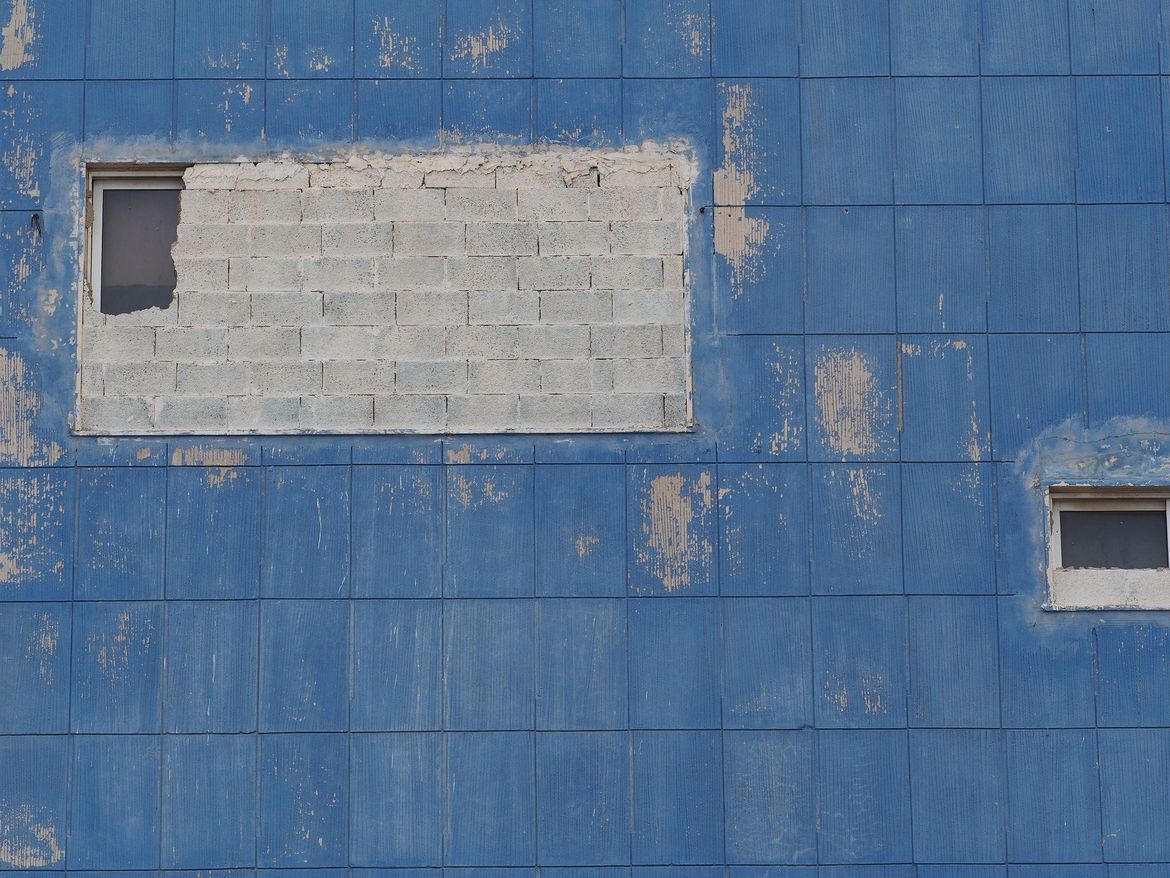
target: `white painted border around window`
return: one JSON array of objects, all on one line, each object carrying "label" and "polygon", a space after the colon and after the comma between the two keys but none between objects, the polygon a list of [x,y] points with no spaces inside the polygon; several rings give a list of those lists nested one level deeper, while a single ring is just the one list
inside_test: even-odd
[{"label": "white painted border around window", "polygon": [[142,169],[90,170],[87,175],[91,213],[92,218],[86,242],[88,257],[87,285],[94,312],[101,313],[102,222],[105,189],[183,189],[182,169],[161,169],[143,165]]},{"label": "white painted border around window", "polygon": [[1066,568],[1061,565],[1060,511],[1166,511],[1168,526],[1167,540],[1170,545],[1170,486],[1162,488],[1108,486],[1053,486],[1046,492],[1047,534],[1049,599],[1045,607],[1052,610],[1116,609],[1159,610],[1170,609],[1170,568],[1142,569],[1100,568]]}]

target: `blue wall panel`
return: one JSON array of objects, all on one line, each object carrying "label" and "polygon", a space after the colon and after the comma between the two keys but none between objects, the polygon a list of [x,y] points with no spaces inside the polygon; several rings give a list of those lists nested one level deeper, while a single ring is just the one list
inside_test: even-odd
[{"label": "blue wall panel", "polygon": [[[590,878],[1149,878],[1170,871],[1165,831],[1170,637],[1161,614],[1046,612],[1043,486],[1056,480],[1152,481],[1166,473],[1170,257],[1166,243],[1170,2],[1072,0],[494,0],[0,1],[0,624],[0,871],[119,878],[165,869],[183,878],[247,878],[256,867],[294,878]],[[531,142],[619,147],[683,138],[697,158],[689,252],[696,430],[691,436],[486,437],[450,444],[409,437],[305,437],[99,441],[69,433],[75,386],[78,162],[313,153]],[[746,250],[726,246],[728,230],[751,229]]]},{"label": "blue wall panel", "polygon": [[537,837],[541,862],[570,865],[576,863],[620,864],[629,862],[630,854],[630,753],[629,732],[546,732],[538,734],[536,740],[536,764],[537,798],[539,804]]},{"label": "blue wall panel", "polygon": [[257,817],[255,784],[246,782],[256,774],[256,738],[242,735],[169,735],[163,738],[162,862],[163,868],[188,868],[213,866],[219,868],[249,866],[254,863]]},{"label": "blue wall panel", "polygon": [[966,863],[1001,862],[1005,852],[1004,817],[1008,803],[1004,783],[1003,744],[999,730],[938,729],[910,731],[910,765],[913,806],[914,841],[916,857],[929,861],[952,860]]},{"label": "blue wall panel", "polygon": [[986,214],[980,207],[931,207],[901,207],[896,214],[896,261],[898,329],[903,332],[984,332],[987,327],[988,288]]},{"label": "blue wall panel", "polygon": [[799,728],[813,725],[810,679],[812,664],[809,605],[806,599],[778,598],[751,598],[723,601],[723,728]]},{"label": "blue wall panel", "polygon": [[392,867],[438,865],[442,859],[441,821],[443,800],[441,735],[433,733],[369,734],[353,736],[350,743],[350,807],[352,824],[349,856],[351,862],[362,865]]},{"label": "blue wall panel", "polygon": [[628,726],[627,608],[625,601],[604,599],[584,600],[546,599],[537,603],[536,686],[536,728],[556,730],[581,729],[622,729]]},{"label": "blue wall panel", "polygon": [[815,746],[813,731],[753,731],[729,733],[724,739],[727,859],[732,863],[813,863],[816,858],[816,816],[813,771]]},{"label": "blue wall panel", "polygon": [[321,734],[289,734],[260,736],[260,827],[258,843],[258,865],[264,868],[334,866],[347,861],[349,767],[348,736]]},{"label": "blue wall panel", "polygon": [[255,602],[231,601],[211,601],[201,602],[175,601],[167,605],[164,725],[165,732],[249,732],[257,729],[257,679],[259,632],[258,606]]},{"label": "blue wall panel", "polygon": [[354,605],[352,615],[353,633],[350,720],[352,729],[367,731],[429,730],[441,728],[442,692],[442,605],[434,601],[400,600],[369,600]]},{"label": "blue wall panel", "polygon": [[71,645],[69,634],[71,627],[71,607],[65,604],[28,604],[0,603],[0,690],[6,694],[0,702],[0,734],[37,734],[60,733],[67,731],[69,712]]}]

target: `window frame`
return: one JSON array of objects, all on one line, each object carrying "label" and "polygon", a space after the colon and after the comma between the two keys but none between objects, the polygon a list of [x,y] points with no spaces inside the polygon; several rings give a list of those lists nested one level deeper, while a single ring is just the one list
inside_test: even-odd
[{"label": "window frame", "polygon": [[90,305],[95,313],[104,314],[101,309],[102,229],[104,206],[104,194],[107,189],[184,190],[183,175],[188,165],[149,165],[145,164],[110,167],[86,167],[86,225],[85,246],[86,252],[84,281]]},{"label": "window frame", "polygon": [[1062,566],[1060,515],[1061,511],[1160,511],[1165,513],[1167,522],[1166,541],[1170,547],[1170,486],[1135,487],[1110,485],[1051,485],[1045,495],[1047,518],[1047,575],[1049,591],[1046,609],[1060,610],[1103,609],[1170,610],[1170,568],[1071,568]]}]

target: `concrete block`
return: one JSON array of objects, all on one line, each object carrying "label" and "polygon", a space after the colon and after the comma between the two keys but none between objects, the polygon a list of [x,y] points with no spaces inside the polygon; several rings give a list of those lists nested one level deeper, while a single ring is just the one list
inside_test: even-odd
[{"label": "concrete block", "polygon": [[296,430],[299,425],[300,400],[296,397],[244,397],[228,397],[228,425],[230,430],[260,433],[278,433]]},{"label": "concrete block", "polygon": [[418,362],[398,362],[396,388],[399,393],[410,394],[418,393],[427,394],[459,394],[467,392],[467,363],[459,361]]},{"label": "concrete block", "polygon": [[192,257],[186,258],[175,258],[176,282],[176,290],[217,292],[229,290],[229,260],[225,258]]},{"label": "concrete block", "polygon": [[234,195],[225,191],[197,190],[183,190],[180,195],[180,223],[217,224],[228,223],[230,207]]},{"label": "concrete block", "polygon": [[681,320],[683,316],[682,292],[665,290],[646,290],[630,291],[618,290],[613,292],[613,319],[615,323],[638,324],[663,324]]},{"label": "concrete block", "polygon": [[452,395],[447,397],[447,425],[449,431],[472,432],[501,432],[501,425],[517,423],[519,402],[518,395]]},{"label": "concrete block", "polygon": [[393,223],[371,223],[326,225],[322,231],[322,254],[328,256],[369,256],[388,257],[392,255],[393,247]]},{"label": "concrete block", "polygon": [[374,220],[374,205],[373,188],[366,190],[326,189],[312,189],[303,193],[302,200],[302,212],[303,222],[324,223],[368,223]]},{"label": "concrete block", "polygon": [[370,361],[328,361],[323,364],[323,376],[322,389],[325,394],[348,395],[391,394],[394,390],[395,371],[393,362],[382,360]]},{"label": "concrete block", "polygon": [[558,290],[585,289],[589,288],[590,268],[588,259],[580,257],[526,257],[519,260],[519,285],[521,289]]},{"label": "concrete block", "polygon": [[466,251],[469,256],[528,256],[537,254],[537,233],[535,225],[527,223],[482,222],[468,224],[466,228]]},{"label": "concrete block", "polygon": [[375,270],[375,263],[372,258],[352,257],[324,257],[316,260],[302,260],[302,289],[309,291],[342,292],[372,290],[374,286]]},{"label": "concrete block", "polygon": [[302,284],[302,271],[299,259],[279,258],[234,258],[229,261],[229,289],[233,291],[287,291],[300,289]]},{"label": "concrete block", "polygon": [[644,221],[626,222],[616,221],[611,224],[611,250],[616,255],[639,255],[654,256],[679,255],[683,254],[684,236],[684,228],[681,221]]},{"label": "concrete block", "polygon": [[664,427],[664,400],[662,395],[655,394],[623,393],[600,394],[592,396],[592,425],[598,429],[627,429],[632,428],[651,429]]},{"label": "concrete block", "polygon": [[601,222],[543,222],[538,225],[539,243],[539,251],[542,256],[583,256],[604,255],[609,253],[609,224]]},{"label": "concrete block", "polygon": [[685,391],[685,365],[683,360],[674,358],[657,358],[655,359],[619,359],[613,361],[615,386],[622,392],[646,392],[677,393]]},{"label": "concrete block", "polygon": [[80,370],[80,393],[82,397],[89,396],[102,396],[104,392],[104,369],[100,363],[82,363]]},{"label": "concrete block", "polygon": [[395,312],[395,294],[390,292],[324,293],[322,323],[327,324],[380,326],[393,324]]},{"label": "concrete block", "polygon": [[247,293],[203,292],[181,292],[176,295],[178,324],[185,326],[239,326],[247,324],[249,313],[249,297]]},{"label": "concrete block", "polygon": [[400,363],[406,361],[432,361],[444,358],[447,329],[441,326],[400,326],[389,331],[384,339],[382,356],[387,359],[395,360]]},{"label": "concrete block", "polygon": [[192,328],[161,329],[156,331],[155,355],[158,359],[179,361],[220,360],[226,358],[226,328]]},{"label": "concrete block", "polygon": [[541,389],[542,393],[571,394],[607,391],[613,389],[613,361],[577,360],[541,361]]},{"label": "concrete block", "polygon": [[250,294],[251,306],[251,324],[256,325],[270,325],[303,326],[321,323],[323,314],[323,293],[291,292],[259,292]]},{"label": "concrete block", "polygon": [[596,289],[629,290],[661,289],[663,285],[663,271],[661,258],[654,257],[628,256],[594,257],[591,268],[592,286]]},{"label": "concrete block", "polygon": [[409,396],[376,396],[374,400],[374,427],[379,428],[424,433],[437,433],[445,431],[447,398],[441,395],[413,395]]},{"label": "concrete block", "polygon": [[237,188],[240,172],[240,165],[233,163],[210,163],[206,164],[195,164],[185,170],[183,175],[184,187],[184,192],[196,190],[229,190]]},{"label": "concrete block", "polygon": [[447,260],[447,281],[450,287],[461,290],[509,290],[517,288],[517,259],[508,257],[480,257],[452,257]]},{"label": "concrete block", "polygon": [[597,221],[645,221],[662,219],[659,194],[661,190],[654,188],[637,189],[623,188],[621,189],[599,189],[590,193],[590,219]]},{"label": "concrete block", "polygon": [[395,222],[394,252],[404,256],[462,256],[465,251],[465,228],[463,223],[432,222]]},{"label": "concrete block", "polygon": [[315,258],[321,256],[321,226],[308,224],[282,224],[280,225],[268,225],[240,226],[238,232],[242,234],[245,229],[250,230],[250,255],[257,257],[285,256],[290,257]]},{"label": "concrete block", "polygon": [[540,322],[545,323],[557,323],[584,324],[606,322],[612,319],[612,293],[605,291],[581,290],[547,291],[540,293]]},{"label": "concrete block", "polygon": [[682,324],[669,325],[662,325],[662,332],[663,352],[665,356],[681,357],[686,355],[686,341],[684,328]]},{"label": "concrete block", "polygon": [[515,221],[517,216],[517,194],[515,190],[503,189],[469,188],[470,189],[450,188],[445,191],[446,220],[473,222],[500,222]]},{"label": "concrete block", "polygon": [[147,327],[119,327],[100,326],[85,328],[81,334],[81,353],[84,361],[94,363],[117,362],[138,362],[153,359],[155,351],[155,329]]},{"label": "concrete block", "polygon": [[245,327],[243,328],[229,328],[227,342],[229,359],[236,361],[254,361],[295,360],[301,358],[300,332],[297,328],[274,327]]},{"label": "concrete block", "polygon": [[156,423],[159,428],[169,432],[207,434],[223,432],[227,426],[227,399],[206,397],[192,397],[190,398],[162,398],[157,401]]},{"label": "concrete block", "polygon": [[592,420],[591,398],[587,395],[521,396],[519,400],[518,423],[522,429],[550,432],[559,432],[584,429],[590,427]]},{"label": "concrete block", "polygon": [[442,286],[444,282],[445,262],[442,257],[395,257],[391,259],[376,259],[376,288],[381,291],[413,290],[430,289]]},{"label": "concrete block", "polygon": [[301,398],[300,421],[316,430],[331,432],[342,432],[370,429],[373,425],[373,396],[312,396]]},{"label": "concrete block", "polygon": [[447,331],[447,352],[448,356],[472,359],[499,359],[516,357],[519,345],[519,329],[515,326],[484,326],[476,325],[450,327]]},{"label": "concrete block", "polygon": [[682,291],[685,287],[685,277],[684,260],[682,256],[665,256],[663,260],[663,285],[666,289]]},{"label": "concrete block", "polygon": [[233,394],[244,394],[247,389],[247,373],[245,365],[241,363],[177,363],[177,393],[182,396],[206,396],[221,397]]},{"label": "concrete block", "polygon": [[589,191],[581,189],[558,189],[552,190],[530,189],[520,189],[517,194],[517,219],[532,221],[586,221],[589,217]]},{"label": "concrete block", "polygon": [[656,357],[662,355],[662,335],[660,326],[616,326],[596,325],[590,328],[590,352],[592,356],[609,359],[638,358]]},{"label": "concrete block", "polygon": [[472,324],[508,325],[534,324],[540,322],[540,295],[535,291],[481,291],[469,293],[468,322]]},{"label": "concrete block", "polygon": [[538,393],[540,389],[540,360],[522,360],[510,359],[470,362],[468,373],[468,393],[473,394],[524,393]]},{"label": "concrete block", "polygon": [[590,328],[586,326],[520,326],[519,350],[522,356],[543,359],[564,359],[583,358],[589,356],[589,338]]},{"label": "concrete block", "polygon": [[[177,309],[172,304],[165,309],[155,307],[119,315],[100,315],[99,324],[113,328],[148,327],[157,327],[175,325],[177,321]],[[93,310],[87,304],[86,309],[90,314],[94,314]],[[87,320],[86,324],[93,325],[95,321]]]},{"label": "concrete block", "polygon": [[301,348],[304,359],[321,360],[373,359],[381,358],[386,350],[387,342],[393,331],[391,327],[373,326],[309,326],[301,329]]},{"label": "concrete block", "polygon": [[137,397],[158,396],[174,393],[176,388],[176,364],[172,362],[144,362],[140,363],[110,363],[105,366],[104,382],[107,396],[130,396]]},{"label": "concrete block", "polygon": [[247,363],[247,393],[259,396],[307,396],[321,393],[323,385],[322,374],[322,364],[318,362],[297,362],[293,363]]},{"label": "concrete block", "polygon": [[380,186],[384,172],[381,168],[368,167],[355,167],[334,163],[318,165],[310,168],[310,187],[314,189],[319,188],[372,189]]},{"label": "concrete block", "polygon": [[301,192],[297,190],[279,190],[275,191],[237,191],[230,194],[227,221],[233,223],[300,223],[302,219],[302,199]]},{"label": "concrete block", "polygon": [[423,186],[424,178],[424,172],[420,166],[408,168],[402,167],[384,170],[379,186],[383,189],[417,189]]},{"label": "concrete block", "polygon": [[374,210],[375,218],[379,223],[399,221],[416,222],[443,221],[445,217],[445,204],[443,189],[384,189],[374,192]]},{"label": "concrete block", "polygon": [[664,426],[668,429],[681,429],[689,426],[689,417],[686,394],[669,394],[664,395]]},{"label": "concrete block", "polygon": [[154,400],[145,398],[112,397],[92,398],[84,397],[79,402],[78,427],[83,430],[117,432],[149,432],[153,426],[152,409]]},{"label": "concrete block", "polygon": [[403,291],[396,294],[397,305],[396,320],[400,326],[415,325],[436,325],[440,326],[461,325],[468,323],[468,293],[457,290],[428,290],[426,291]]},{"label": "concrete block", "polygon": [[249,250],[249,236],[241,235],[238,227],[224,223],[220,224],[182,224],[178,225],[176,242],[172,251],[175,258],[186,257],[219,258],[248,255]]}]

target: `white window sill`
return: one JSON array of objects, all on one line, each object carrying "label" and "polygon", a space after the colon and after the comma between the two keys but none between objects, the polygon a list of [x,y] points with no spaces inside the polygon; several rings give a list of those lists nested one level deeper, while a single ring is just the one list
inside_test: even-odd
[{"label": "white window sill", "polygon": [[1045,608],[1051,610],[1116,609],[1137,610],[1170,610],[1170,568],[1141,569],[1058,568],[1049,571],[1050,599]]}]

